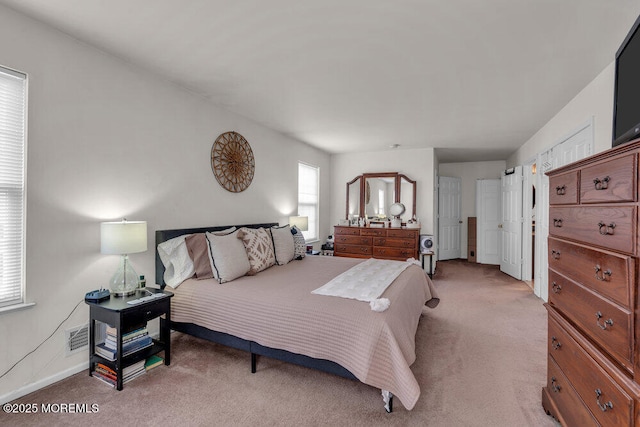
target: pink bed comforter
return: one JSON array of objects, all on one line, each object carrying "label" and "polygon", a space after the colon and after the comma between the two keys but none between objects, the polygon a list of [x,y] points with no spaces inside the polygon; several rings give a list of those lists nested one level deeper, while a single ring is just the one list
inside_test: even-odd
[{"label": "pink bed comforter", "polygon": [[253,276],[245,276],[228,283],[220,284],[213,280],[188,280],[175,289],[171,313],[174,322],[194,323],[212,330],[226,333],[267,346],[335,362],[346,368],[364,383],[394,393],[407,409],[412,409],[420,396],[420,387],[410,368],[415,359],[415,336],[422,309],[427,301],[432,308],[439,303],[431,282],[419,266],[413,265],[405,270],[381,296],[391,301],[390,307],[384,312],[373,312],[368,303],[344,298],[311,294],[312,291],[363,260],[337,257],[309,256],[299,261],[293,261],[283,266],[274,266]]}]

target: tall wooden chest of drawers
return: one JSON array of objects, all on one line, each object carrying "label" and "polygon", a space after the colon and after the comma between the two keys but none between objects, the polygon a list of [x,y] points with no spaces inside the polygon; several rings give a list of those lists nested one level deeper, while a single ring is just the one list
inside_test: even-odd
[{"label": "tall wooden chest of drawers", "polygon": [[547,383],[542,392],[542,407],[564,425],[640,426],[640,311],[638,307],[638,271],[640,251],[638,243],[638,158],[640,151],[640,139],[552,171],[548,173],[550,195],[548,254],[549,270],[548,335],[548,366]]},{"label": "tall wooden chest of drawers", "polygon": [[419,229],[354,227],[344,226],[334,226],[334,256],[339,256],[361,258],[374,258],[400,260],[404,261],[409,258],[419,259],[418,247],[419,243]]}]

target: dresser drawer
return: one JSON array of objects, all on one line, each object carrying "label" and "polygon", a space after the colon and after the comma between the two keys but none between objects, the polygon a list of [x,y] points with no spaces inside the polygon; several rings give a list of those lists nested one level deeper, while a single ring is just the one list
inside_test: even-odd
[{"label": "dresser drawer", "polygon": [[375,228],[365,228],[360,231],[360,235],[364,236],[383,237],[387,235],[387,231],[385,229]]},{"label": "dresser drawer", "polygon": [[576,171],[567,173],[551,177],[549,178],[549,203],[552,205],[567,204],[578,204],[578,172]]},{"label": "dresser drawer", "polygon": [[580,183],[580,203],[587,203],[620,202],[631,202],[637,200],[637,190],[636,186],[637,178],[637,165],[636,154],[632,153],[605,161],[582,169]]},{"label": "dresser drawer", "polygon": [[549,353],[583,401],[602,426],[623,426],[630,425],[633,419],[633,400],[596,362],[550,315],[548,325],[549,329],[548,348]]},{"label": "dresser drawer", "polygon": [[606,300],[590,290],[555,272],[549,270],[549,302],[582,329],[586,335],[590,337],[628,369],[632,371],[631,352],[632,335],[631,331],[632,317],[630,312],[617,305]]},{"label": "dresser drawer", "polygon": [[387,232],[387,237],[395,237],[412,239],[417,240],[419,234],[418,230],[396,229],[388,229]]},{"label": "dresser drawer", "polygon": [[377,237],[373,239],[373,246],[382,246],[398,248],[406,248],[417,249],[417,242],[411,239],[397,238],[389,238]]},{"label": "dresser drawer", "polygon": [[628,308],[632,308],[631,299],[632,298],[629,283],[635,283],[635,258],[610,252],[603,251],[553,238],[548,238],[548,263],[550,268],[588,287]]},{"label": "dresser drawer", "polygon": [[372,256],[372,246],[357,245],[341,244],[335,244],[334,248],[334,252],[337,253],[351,254],[360,255],[365,255]]},{"label": "dresser drawer", "polygon": [[358,245],[372,245],[372,237],[365,237],[357,235],[335,235],[334,238],[334,243],[340,243]]},{"label": "dresser drawer", "polygon": [[550,207],[549,212],[549,235],[563,237],[580,241],[605,248],[612,249],[632,254],[636,252],[636,206],[614,206],[612,207]]},{"label": "dresser drawer", "polygon": [[410,248],[399,248],[383,247],[373,246],[373,256],[376,258],[380,258],[395,259],[404,261],[410,258],[417,258],[417,250]]},{"label": "dresser drawer", "polygon": [[563,421],[569,426],[597,426],[597,423],[572,386],[562,371],[550,356],[548,359],[548,369],[547,388],[551,397],[554,401],[563,417]]},{"label": "dresser drawer", "polygon": [[356,227],[336,227],[338,226],[334,227],[334,234],[337,235],[354,235],[359,236],[360,234],[360,229]]}]

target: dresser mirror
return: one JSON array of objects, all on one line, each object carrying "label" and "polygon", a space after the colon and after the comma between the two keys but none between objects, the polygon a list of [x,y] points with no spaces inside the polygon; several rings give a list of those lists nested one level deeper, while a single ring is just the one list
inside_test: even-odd
[{"label": "dresser mirror", "polygon": [[391,217],[390,208],[394,203],[401,203],[405,206],[405,210],[401,217],[404,224],[416,214],[416,182],[404,175],[396,172],[387,172],[385,173],[365,173],[356,177],[347,183],[346,194],[346,219],[361,218],[366,218],[373,221],[382,220]]}]

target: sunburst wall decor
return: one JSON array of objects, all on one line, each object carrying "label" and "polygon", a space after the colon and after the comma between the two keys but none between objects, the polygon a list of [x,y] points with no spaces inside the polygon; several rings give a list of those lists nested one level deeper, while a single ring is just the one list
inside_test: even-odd
[{"label": "sunburst wall decor", "polygon": [[223,133],[217,137],[212,147],[211,154],[211,165],[213,173],[220,185],[228,191],[236,193],[244,191],[251,183],[254,175],[255,167],[255,161],[251,147],[245,138],[237,132],[232,131]]}]

